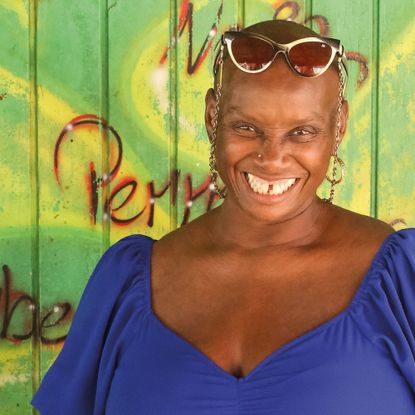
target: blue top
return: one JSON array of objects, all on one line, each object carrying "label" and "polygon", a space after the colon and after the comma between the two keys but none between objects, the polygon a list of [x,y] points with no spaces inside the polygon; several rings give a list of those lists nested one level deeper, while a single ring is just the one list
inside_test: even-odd
[{"label": "blue top", "polygon": [[105,252],[96,266],[85,288],[62,351],[47,373],[31,403],[44,415],[121,415],[269,415],[368,415],[415,415],[415,227],[391,233],[384,241],[349,306],[343,311],[314,329],[309,331],[271,353],[244,377],[238,379],[220,367],[189,342],[164,325],[152,311],[150,277],[152,238],[139,234],[124,237]]}]

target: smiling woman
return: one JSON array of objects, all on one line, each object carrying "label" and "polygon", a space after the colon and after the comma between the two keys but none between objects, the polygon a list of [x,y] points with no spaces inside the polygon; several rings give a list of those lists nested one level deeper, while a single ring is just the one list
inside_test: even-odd
[{"label": "smiling woman", "polygon": [[[343,176],[344,165],[338,154],[347,127],[348,103],[344,96],[347,70],[343,47],[338,40],[325,38],[295,22],[275,21],[260,22],[243,30],[224,33],[215,63],[215,85],[206,94],[205,122],[211,145],[210,168],[218,194],[224,198],[223,204],[158,240],[138,234],[122,238],[103,255],[87,284],[63,349],[31,402],[44,414],[236,414],[405,415],[415,412],[415,228],[396,231],[382,221],[341,208],[333,203],[335,187]],[[317,189],[327,177],[332,187],[328,199],[318,198]]]}]

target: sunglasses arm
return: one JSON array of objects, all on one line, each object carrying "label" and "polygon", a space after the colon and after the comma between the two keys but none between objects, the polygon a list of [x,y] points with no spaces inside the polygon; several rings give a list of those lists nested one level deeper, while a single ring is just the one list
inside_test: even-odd
[{"label": "sunglasses arm", "polygon": [[224,46],[225,45],[221,44],[220,48],[219,57],[218,55],[217,69],[219,69],[218,75],[217,85],[215,89],[217,89],[217,86],[221,86],[222,85],[223,67],[223,58]]},{"label": "sunglasses arm", "polygon": [[339,64],[339,69],[341,70],[343,77],[343,84],[344,82],[343,90],[343,94],[345,94],[346,89],[348,81],[348,74],[346,58],[345,57],[343,53],[340,58],[339,56],[337,59]]}]

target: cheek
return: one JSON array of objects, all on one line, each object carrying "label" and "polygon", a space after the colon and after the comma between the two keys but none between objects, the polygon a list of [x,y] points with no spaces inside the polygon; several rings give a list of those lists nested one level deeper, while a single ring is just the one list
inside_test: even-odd
[{"label": "cheek", "polygon": [[216,150],[218,165],[223,169],[233,166],[242,161],[248,158],[252,158],[252,155],[255,151],[256,145],[255,140],[243,139],[240,137],[236,137],[231,134],[221,134],[218,139]]},{"label": "cheek", "polygon": [[303,154],[302,160],[310,175],[312,177],[317,181],[322,181],[325,177],[330,160],[330,145],[327,145],[322,148],[321,146],[317,146],[311,149]]},{"label": "cheek", "polygon": [[324,179],[330,159],[330,142],[326,138],[320,137],[315,142],[303,143],[293,143],[287,146],[286,158],[287,164],[294,168],[296,172],[301,173],[301,169],[304,177],[308,177],[308,180],[314,182],[320,182]]}]

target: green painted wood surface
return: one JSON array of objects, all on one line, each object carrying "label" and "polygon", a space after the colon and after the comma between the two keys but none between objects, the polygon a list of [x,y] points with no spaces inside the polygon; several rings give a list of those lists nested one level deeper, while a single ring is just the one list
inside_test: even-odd
[{"label": "green painted wood surface", "polygon": [[[220,202],[210,199],[208,162],[209,146],[204,127],[204,94],[211,85],[212,50],[221,32],[231,27],[248,25],[260,20],[276,18],[291,18],[343,40],[350,58],[350,80],[347,91],[350,104],[350,120],[347,134],[340,148],[340,155],[347,167],[346,179],[337,189],[335,200],[341,206],[393,223],[396,229],[415,225],[413,205],[415,194],[413,169],[415,150],[413,142],[415,114],[414,82],[415,58],[415,12],[411,0],[354,1],[306,0],[291,2],[264,0],[149,0],[49,1],[3,0],[0,5],[0,153],[3,182],[0,209],[0,257],[2,265],[0,304],[0,414],[31,414],[29,402],[41,378],[60,350],[85,284],[100,255],[111,244],[130,233],[144,233],[156,238],[196,217]],[[320,193],[326,195],[329,187],[323,184]]]}]

